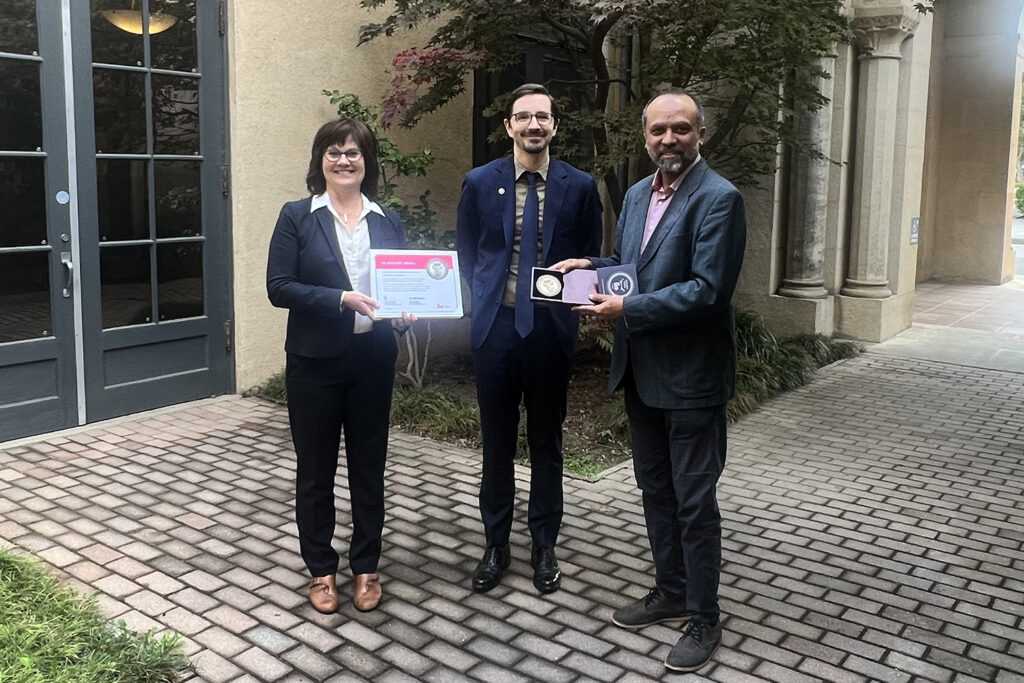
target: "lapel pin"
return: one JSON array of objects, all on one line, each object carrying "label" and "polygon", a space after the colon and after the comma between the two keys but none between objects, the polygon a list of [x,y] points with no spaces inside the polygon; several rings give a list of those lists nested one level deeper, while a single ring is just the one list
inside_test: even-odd
[{"label": "lapel pin", "polygon": [[505,194],[505,189],[503,188],[498,188],[498,194],[501,195]]}]

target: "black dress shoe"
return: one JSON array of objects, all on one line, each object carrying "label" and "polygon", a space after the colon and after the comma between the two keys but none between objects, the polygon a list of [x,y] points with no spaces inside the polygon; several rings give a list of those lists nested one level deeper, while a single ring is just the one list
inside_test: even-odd
[{"label": "black dress shoe", "polygon": [[477,592],[486,592],[498,585],[501,577],[510,564],[510,553],[508,545],[503,546],[493,546],[487,548],[482,559],[478,564],[473,575],[473,590]]},{"label": "black dress shoe", "polygon": [[554,547],[542,547],[534,546],[532,552],[532,565],[534,569],[534,575],[533,582],[538,591],[543,594],[552,593],[560,587],[561,574],[555,556]]}]

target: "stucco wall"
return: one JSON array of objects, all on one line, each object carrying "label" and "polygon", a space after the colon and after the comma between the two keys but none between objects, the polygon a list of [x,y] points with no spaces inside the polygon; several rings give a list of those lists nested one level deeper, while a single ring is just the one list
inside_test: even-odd
[{"label": "stucco wall", "polygon": [[[281,3],[268,0],[229,0],[227,14],[231,196],[237,389],[250,388],[284,366],[283,344],[286,312],[270,306],[266,298],[265,271],[269,239],[282,203],[307,195],[304,182],[312,137],[318,127],[337,113],[320,91],[324,89],[357,93],[367,104],[376,104],[390,79],[385,70],[396,52],[415,43],[416,35],[403,34],[356,48],[359,25],[374,20],[374,16],[359,7],[358,0],[312,0],[301,3]],[[401,146],[430,146],[437,159],[427,179],[402,185],[400,194],[413,202],[427,186],[442,225],[452,225],[462,175],[469,169],[471,161],[470,96],[464,96],[411,131],[393,130],[387,134]]]}]

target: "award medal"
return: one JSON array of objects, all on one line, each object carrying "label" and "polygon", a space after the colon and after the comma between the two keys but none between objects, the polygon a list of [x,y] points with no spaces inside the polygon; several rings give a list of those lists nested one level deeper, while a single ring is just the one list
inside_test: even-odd
[{"label": "award medal", "polygon": [[562,283],[556,276],[549,274],[543,274],[536,279],[536,288],[539,293],[546,297],[556,297],[562,290]]}]

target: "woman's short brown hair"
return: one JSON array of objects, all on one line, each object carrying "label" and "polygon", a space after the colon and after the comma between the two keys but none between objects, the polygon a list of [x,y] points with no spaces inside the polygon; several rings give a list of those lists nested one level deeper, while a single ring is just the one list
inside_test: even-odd
[{"label": "woman's short brown hair", "polygon": [[379,177],[378,152],[378,142],[374,134],[363,122],[348,118],[338,118],[322,125],[315,135],[312,145],[310,162],[306,178],[307,189],[314,195],[323,194],[326,190],[326,182],[322,166],[324,154],[331,145],[343,145],[350,137],[361,152],[365,170],[365,175],[360,188],[362,193],[372,200],[376,199]]}]

